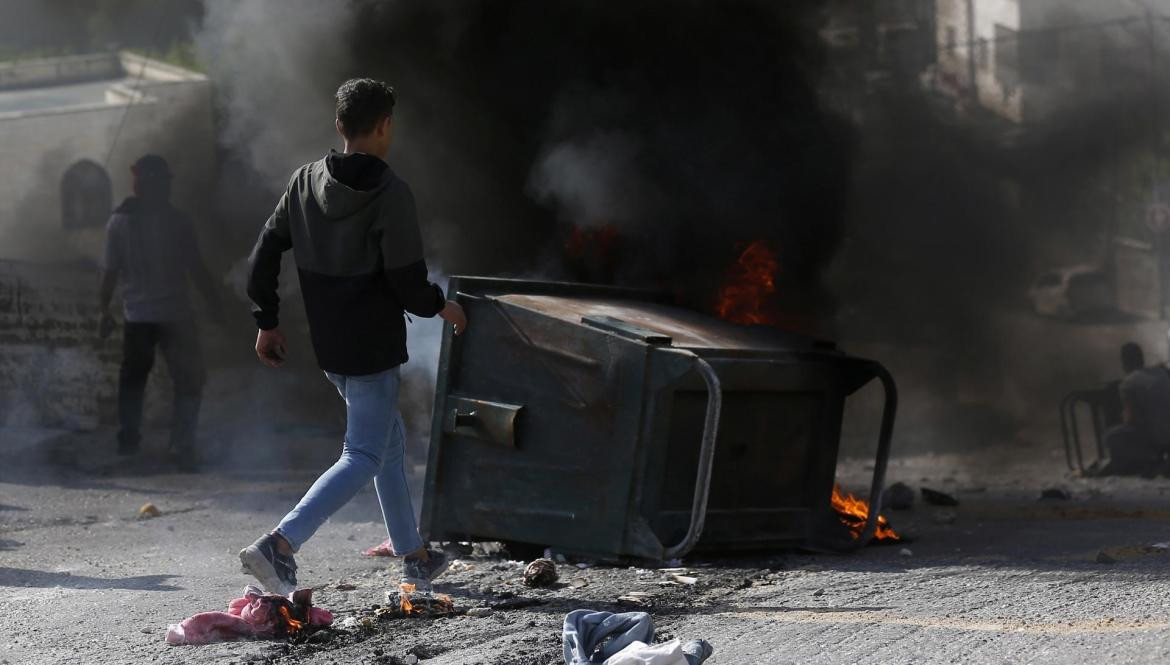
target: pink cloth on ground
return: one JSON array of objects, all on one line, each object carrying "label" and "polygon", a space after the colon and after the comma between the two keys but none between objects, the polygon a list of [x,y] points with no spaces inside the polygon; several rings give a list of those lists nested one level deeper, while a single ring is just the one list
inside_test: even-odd
[{"label": "pink cloth on ground", "polygon": [[362,551],[362,556],[373,557],[392,557],[396,555],[390,540],[388,539],[377,545]]},{"label": "pink cloth on ground", "polygon": [[[279,612],[283,597],[264,593],[256,587],[250,586],[244,589],[244,596],[230,601],[227,612],[217,611],[199,613],[177,624],[169,625],[166,635],[167,643],[173,645],[197,645],[217,642],[256,639],[270,639],[284,634],[285,626]],[[309,607],[309,624],[315,626],[330,626],[333,621],[332,613],[320,608]]]}]

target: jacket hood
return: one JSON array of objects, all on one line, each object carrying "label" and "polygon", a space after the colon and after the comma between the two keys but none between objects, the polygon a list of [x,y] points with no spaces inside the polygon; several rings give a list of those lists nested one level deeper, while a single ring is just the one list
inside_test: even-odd
[{"label": "jacket hood", "polygon": [[362,211],[379,197],[394,177],[392,172],[387,166],[376,186],[367,190],[355,189],[335,178],[327,164],[328,156],[309,165],[309,177],[312,194],[325,217],[332,219],[341,219],[350,217]]}]

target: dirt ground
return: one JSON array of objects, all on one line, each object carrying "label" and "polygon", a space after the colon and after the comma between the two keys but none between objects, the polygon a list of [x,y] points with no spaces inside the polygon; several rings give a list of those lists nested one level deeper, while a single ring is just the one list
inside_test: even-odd
[{"label": "dirt ground", "polygon": [[[303,663],[552,664],[561,662],[561,621],[571,609],[636,610],[619,596],[639,591],[660,637],[705,638],[715,646],[714,665],[765,663],[999,663],[1166,662],[1170,657],[1170,550],[1156,545],[1170,541],[1170,485],[1165,480],[1069,478],[1054,451],[985,450],[968,456],[918,456],[894,459],[889,480],[948,492],[961,503],[955,508],[934,508],[917,499],[913,509],[886,513],[913,542],[871,547],[850,556],[792,552],[731,559],[690,558],[679,564],[685,571],[563,563],[556,587],[532,590],[519,582],[522,562],[454,546],[458,561],[437,586],[461,610],[496,607],[482,616],[376,619],[361,625],[399,579],[396,561],[359,557],[359,550],[384,538],[372,492],[364,493],[324,527],[298,557],[301,583],[316,588],[315,604],[334,611],[338,625],[353,616],[360,625],[320,643],[248,642],[177,648],[164,644],[165,627],[199,611],[222,609],[249,581],[239,570],[235,552],[273,524],[313,479],[312,472],[250,468],[193,475],[156,471],[154,456],[135,466],[120,463],[92,436],[60,438],[52,467],[5,462],[0,475],[0,663]],[[838,471],[846,487],[863,488],[866,462],[846,460]],[[160,508],[160,517],[139,519],[139,508],[148,501]],[[1050,486],[1068,490],[1069,499],[1039,499]],[[673,572],[697,578],[694,584],[678,583]],[[998,462],[1031,458],[1004,468]]]}]

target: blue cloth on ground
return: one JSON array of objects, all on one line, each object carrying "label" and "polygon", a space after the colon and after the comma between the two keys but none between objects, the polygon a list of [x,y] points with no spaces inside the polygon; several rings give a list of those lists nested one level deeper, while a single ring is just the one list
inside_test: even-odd
[{"label": "blue cloth on ground", "polygon": [[601,663],[635,641],[640,641],[648,644],[653,642],[654,630],[651,617],[645,612],[616,613],[583,609],[571,611],[565,618],[563,628],[564,658],[566,665],[577,665],[591,663]]}]

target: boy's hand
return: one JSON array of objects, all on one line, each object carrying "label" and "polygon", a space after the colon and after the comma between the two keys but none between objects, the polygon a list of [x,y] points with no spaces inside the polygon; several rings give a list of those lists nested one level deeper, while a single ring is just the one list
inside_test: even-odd
[{"label": "boy's hand", "polygon": [[443,309],[439,314],[440,317],[453,325],[453,330],[456,335],[462,334],[467,326],[467,317],[461,305],[454,301],[447,301]]},{"label": "boy's hand", "polygon": [[259,330],[255,348],[257,354],[262,363],[270,367],[280,367],[288,355],[283,334],[276,328],[269,330]]}]

